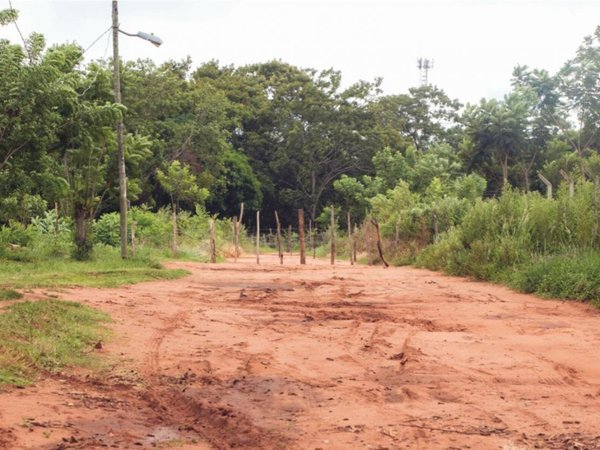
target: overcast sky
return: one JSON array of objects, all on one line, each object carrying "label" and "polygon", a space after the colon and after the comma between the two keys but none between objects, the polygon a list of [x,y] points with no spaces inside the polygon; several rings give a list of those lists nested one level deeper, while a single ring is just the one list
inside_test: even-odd
[{"label": "overcast sky", "polygon": [[[386,94],[403,93],[420,82],[416,61],[419,57],[434,59],[434,67],[429,74],[430,82],[446,91],[447,95],[465,102],[476,102],[483,97],[500,97],[508,91],[512,69],[519,64],[555,71],[574,54],[584,36],[591,34],[600,23],[600,0],[303,0],[260,1],[256,0],[215,0],[183,1],[121,0],[119,4],[121,28],[129,32],[145,31],[155,33],[164,40],[163,46],[156,48],[143,40],[121,36],[121,55],[126,59],[151,58],[158,62],[191,56],[195,65],[215,58],[222,64],[240,65],[277,59],[297,65],[321,70],[333,67],[342,72],[344,85],[381,76],[384,80],[383,89]],[[24,34],[34,31],[43,33],[49,43],[76,42],[86,48],[111,25],[111,1],[12,0],[13,7],[20,11],[19,25]],[[112,55],[107,33],[86,54],[90,59]],[[0,28],[0,38],[19,39],[13,25]],[[8,8],[8,0],[0,0],[0,9]]]}]

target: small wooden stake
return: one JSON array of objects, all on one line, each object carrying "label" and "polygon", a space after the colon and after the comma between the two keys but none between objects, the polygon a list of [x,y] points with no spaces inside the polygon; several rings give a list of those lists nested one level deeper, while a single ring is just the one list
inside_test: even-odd
[{"label": "small wooden stake", "polygon": [[216,263],[216,245],[215,230],[215,226],[214,219],[210,219],[209,223],[210,235],[210,262],[212,263]]},{"label": "small wooden stake", "polygon": [[300,264],[306,264],[305,245],[305,239],[304,226],[305,228],[304,219],[304,214],[303,209],[298,209],[298,227],[300,251]]},{"label": "small wooden stake", "polygon": [[276,232],[276,238],[277,242],[278,254],[280,260],[280,264],[283,264],[283,256],[281,236],[281,227],[279,218],[278,213],[279,212],[275,211],[276,227],[277,225]]}]

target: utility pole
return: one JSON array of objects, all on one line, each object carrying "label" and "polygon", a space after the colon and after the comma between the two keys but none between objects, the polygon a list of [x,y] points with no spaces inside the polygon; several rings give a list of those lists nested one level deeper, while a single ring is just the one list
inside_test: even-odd
[{"label": "utility pole", "polygon": [[[118,158],[119,196],[120,228],[120,236],[121,258],[127,258],[127,211],[128,207],[127,200],[127,186],[126,177],[125,156],[123,140],[123,134],[124,126],[122,117],[119,117],[116,127],[117,136]],[[113,68],[114,70],[113,77],[115,97],[115,103],[122,104],[121,92],[120,73],[119,44],[118,38],[119,34],[118,5],[117,0],[112,0],[112,7],[113,48]]]}]

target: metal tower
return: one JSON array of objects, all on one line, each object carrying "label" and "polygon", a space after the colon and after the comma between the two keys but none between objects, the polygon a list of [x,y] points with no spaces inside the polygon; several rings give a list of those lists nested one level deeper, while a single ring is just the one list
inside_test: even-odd
[{"label": "metal tower", "polygon": [[424,86],[428,85],[428,74],[429,70],[433,68],[434,64],[433,59],[418,58],[417,62],[417,66],[420,72],[420,86]]}]

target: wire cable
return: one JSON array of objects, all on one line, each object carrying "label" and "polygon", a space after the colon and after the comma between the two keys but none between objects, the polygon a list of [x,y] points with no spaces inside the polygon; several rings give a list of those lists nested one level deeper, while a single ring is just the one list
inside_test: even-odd
[{"label": "wire cable", "polygon": [[[92,47],[107,33],[112,29],[112,25],[93,41],[83,52],[84,55],[91,47]],[[105,53],[106,55],[106,50]]]}]

